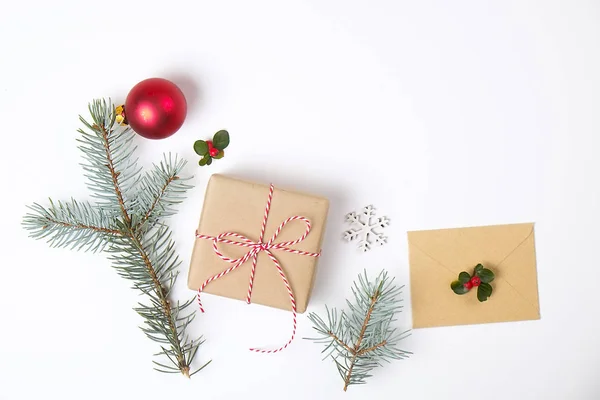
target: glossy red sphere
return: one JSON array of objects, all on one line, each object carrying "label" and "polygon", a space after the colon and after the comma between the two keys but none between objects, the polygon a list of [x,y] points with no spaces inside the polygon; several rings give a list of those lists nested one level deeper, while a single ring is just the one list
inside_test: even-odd
[{"label": "glossy red sphere", "polygon": [[187,103],[182,91],[171,81],[160,78],[151,78],[140,82],[133,87],[127,96],[125,103],[125,110],[129,126],[138,134],[149,139],[163,139],[172,135],[179,130],[185,119],[187,112]]}]

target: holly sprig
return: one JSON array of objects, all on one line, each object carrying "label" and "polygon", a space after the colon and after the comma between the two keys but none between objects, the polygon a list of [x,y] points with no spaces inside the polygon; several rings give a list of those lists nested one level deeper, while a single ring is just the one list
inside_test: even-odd
[{"label": "holly sprig", "polygon": [[477,297],[480,302],[486,301],[492,295],[493,289],[490,283],[494,280],[495,276],[493,272],[485,267],[481,264],[477,264],[474,269],[474,272],[472,276],[466,271],[460,272],[458,279],[452,282],[450,286],[454,293],[461,295],[468,293],[473,287],[477,287]]},{"label": "holly sprig", "polygon": [[205,141],[203,140],[197,140],[194,144],[194,151],[202,157],[199,161],[199,166],[211,165],[214,158],[215,159],[220,159],[225,156],[224,149],[227,148],[230,143],[229,133],[225,130],[221,130],[216,132],[212,140]]}]

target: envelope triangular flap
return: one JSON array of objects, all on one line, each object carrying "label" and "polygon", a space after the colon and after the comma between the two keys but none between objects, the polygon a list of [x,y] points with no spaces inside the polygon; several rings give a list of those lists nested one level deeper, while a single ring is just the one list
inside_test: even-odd
[{"label": "envelope triangular flap", "polygon": [[497,265],[501,262],[533,232],[533,224],[529,223],[517,224],[445,229],[408,232],[408,238],[409,244],[415,247],[446,267],[456,273],[465,270],[471,273],[474,266],[480,263],[485,263],[491,266]]}]

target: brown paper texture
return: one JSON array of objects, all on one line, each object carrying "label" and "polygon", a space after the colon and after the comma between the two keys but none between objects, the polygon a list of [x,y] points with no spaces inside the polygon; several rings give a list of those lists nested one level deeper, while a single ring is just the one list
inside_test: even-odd
[{"label": "brown paper texture", "polygon": [[[413,328],[417,328],[540,319],[533,223],[408,232],[413,322]],[[480,303],[477,299],[475,288],[465,295],[457,295],[451,290],[450,285],[462,270],[473,274],[473,269],[479,262],[494,272],[496,278],[491,284],[493,288],[493,295],[485,302]]]},{"label": "brown paper texture", "polygon": [[[248,182],[223,175],[215,174],[211,178],[207,187],[198,230],[199,233],[215,236],[225,232],[234,232],[245,236],[254,241],[258,241],[269,191],[269,185]],[[275,186],[272,204],[266,227],[264,242],[268,241],[281,223],[290,216],[299,215],[308,218],[311,223],[311,231],[306,239],[290,248],[311,252],[319,252],[324,234],[329,204],[328,199],[302,193],[282,189]],[[280,263],[292,288],[295,297],[298,313],[302,313],[306,310],[312,289],[318,258],[299,255],[273,249],[273,253]],[[265,252],[259,252],[251,302],[282,309],[291,310],[289,295],[275,266]],[[204,239],[196,239],[192,255],[188,279],[188,287],[196,291],[206,279],[225,270],[232,265],[220,259],[213,251],[213,241]],[[203,292],[246,301],[251,265],[250,260],[229,274],[214,281],[207,285]],[[277,238],[274,243],[296,240],[304,234],[306,227],[303,221],[294,221],[286,225]],[[238,258],[245,254],[249,249],[220,243],[219,248],[227,257]]]}]

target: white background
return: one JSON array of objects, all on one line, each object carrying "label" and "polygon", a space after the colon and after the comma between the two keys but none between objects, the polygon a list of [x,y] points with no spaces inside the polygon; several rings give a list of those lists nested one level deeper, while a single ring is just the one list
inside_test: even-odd
[{"label": "white background", "polygon": [[[600,3],[592,1],[345,1],[341,0],[167,1],[36,1],[3,1],[0,7],[0,89],[2,213],[0,313],[0,399],[101,399],[110,398],[279,399],[370,398],[409,399],[600,399],[600,326],[598,321],[599,215]],[[177,135],[162,141],[136,140],[144,166],[172,150],[190,161],[187,170],[196,186],[171,222],[183,262],[177,298],[193,296],[184,283],[206,183],[211,172],[230,173],[328,196],[332,202],[327,234],[309,311],[323,312],[324,304],[342,306],[353,280],[363,268],[373,275],[385,267],[402,283],[408,283],[407,230],[536,221],[541,321],[415,330],[402,346],[414,356],[376,370],[368,384],[344,392],[333,362],[320,360],[320,347],[301,338],[312,334],[306,315],[299,319],[299,338],[281,355],[259,355],[246,351],[249,345],[278,345],[290,331],[290,313],[206,295],[207,313],[197,318],[190,333],[206,336],[198,360],[214,362],[191,380],[152,371],[151,355],[158,348],[137,329],[141,321],[131,308],[139,298],[99,254],[78,253],[29,239],[20,225],[26,204],[47,199],[88,198],[75,141],[79,115],[93,98],[110,97],[120,103],[134,84],[153,75],[172,79],[182,87],[190,103],[187,121]],[[363,255],[341,240],[345,213],[371,203],[391,219],[390,244]],[[191,146],[195,140],[208,137],[220,129],[229,129],[233,140],[226,157],[209,167],[199,168]],[[409,287],[405,288],[406,307],[397,327],[411,328]]]}]

